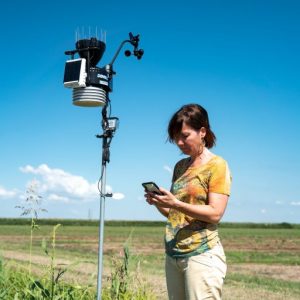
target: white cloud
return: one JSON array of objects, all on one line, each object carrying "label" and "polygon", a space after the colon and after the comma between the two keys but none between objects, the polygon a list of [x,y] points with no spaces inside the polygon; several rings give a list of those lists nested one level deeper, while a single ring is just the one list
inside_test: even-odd
[{"label": "white cloud", "polygon": [[48,200],[53,201],[61,202],[65,203],[69,203],[70,201],[71,200],[67,197],[61,196],[54,194],[50,194],[47,198]]},{"label": "white cloud", "polygon": [[167,165],[164,165],[163,168],[165,170],[171,174],[173,173],[173,172],[172,168]]},{"label": "white cloud", "polygon": [[124,194],[120,193],[113,193],[113,194],[112,198],[116,200],[120,200],[124,198],[126,196]]},{"label": "white cloud", "polygon": [[275,203],[278,205],[282,205],[284,203],[281,201],[276,201]]},{"label": "white cloud", "polygon": [[[72,174],[60,169],[55,168],[55,169],[50,168],[47,164],[42,164],[36,168],[29,165],[20,168],[20,172],[26,173],[33,174],[39,177],[39,191],[44,194],[46,194],[46,198],[53,201],[58,201],[66,203],[70,203],[72,198],[73,199],[88,201],[92,201],[96,200],[99,196],[98,183],[91,183],[87,181],[84,177]],[[120,193],[116,193],[115,199],[120,199],[124,198],[124,195]],[[105,188],[112,194],[112,189],[109,185]]]},{"label": "white cloud", "polygon": [[0,187],[0,198],[11,198],[15,196],[16,196],[17,192],[16,190],[8,190],[1,186]]},{"label": "white cloud", "polygon": [[30,173],[41,176],[42,180],[40,187],[42,192],[53,192],[51,191],[59,192],[63,192],[71,196],[78,198],[93,198],[98,195],[97,185],[96,183],[92,184],[82,177],[81,176],[73,175],[60,169],[53,169],[49,168],[46,164],[43,164],[34,169],[32,166],[28,165],[25,167],[21,167],[20,170],[24,173]]},{"label": "white cloud", "polygon": [[111,186],[107,185],[106,188],[106,193],[111,193],[112,195],[112,199],[119,200],[123,199],[126,196],[123,193],[117,192],[114,193]]},{"label": "white cloud", "polygon": [[300,201],[296,202],[297,201],[292,201],[290,204],[293,206],[300,206]]},{"label": "white cloud", "polygon": [[261,209],[261,211],[259,211],[263,214],[265,214],[267,212],[266,209]]}]

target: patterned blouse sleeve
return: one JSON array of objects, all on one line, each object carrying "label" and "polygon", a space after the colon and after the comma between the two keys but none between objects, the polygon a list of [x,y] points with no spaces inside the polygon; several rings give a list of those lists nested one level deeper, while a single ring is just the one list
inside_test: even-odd
[{"label": "patterned blouse sleeve", "polygon": [[209,182],[209,192],[217,193],[221,194],[230,195],[231,181],[232,180],[230,172],[228,165],[226,161],[222,159],[221,159],[213,166],[211,176]]}]

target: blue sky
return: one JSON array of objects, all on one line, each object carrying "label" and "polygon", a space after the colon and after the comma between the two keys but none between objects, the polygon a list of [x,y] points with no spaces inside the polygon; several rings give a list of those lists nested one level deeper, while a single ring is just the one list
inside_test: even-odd
[{"label": "blue sky", "polygon": [[197,102],[208,110],[212,127],[217,137],[217,145],[212,151],[228,160],[233,177],[232,194],[223,221],[276,222],[299,223],[300,209],[299,177],[300,161],[299,123],[300,95],[300,3],[296,1],[146,1],[90,1],[84,5],[82,1],[16,1],[3,3],[0,14],[2,71],[0,75],[1,85],[0,135],[1,139],[0,172],[0,217],[17,217],[21,212],[14,208],[23,201],[26,188],[32,180],[38,182],[39,192],[43,197],[43,206],[49,211],[40,217],[99,218],[99,197],[96,191],[96,183],[100,175],[101,153],[101,141],[94,137],[101,132],[101,109],[72,106],[71,91],[63,87],[64,64],[68,58],[63,51],[75,49],[75,31],[84,29],[86,33],[104,30],[106,34],[106,51],[98,67],[109,63],[121,42],[128,38],[128,33],[140,34],[140,45],[146,52],[140,62],[133,57],[127,58],[121,53],[115,63],[114,90],[111,94],[112,115],[120,118],[120,125],[111,144],[111,161],[107,167],[107,184],[117,199],[106,199],[105,219],[163,220],[156,210],[144,202],[141,182],[153,180],[161,186],[169,188],[173,166],[182,156],[176,146],[166,143],[166,128],[171,115],[183,104]]}]

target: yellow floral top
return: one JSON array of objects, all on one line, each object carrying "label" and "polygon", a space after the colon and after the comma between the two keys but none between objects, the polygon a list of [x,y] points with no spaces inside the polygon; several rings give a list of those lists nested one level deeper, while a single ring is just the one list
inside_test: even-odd
[{"label": "yellow floral top", "polygon": [[[208,163],[198,167],[190,167],[189,158],[182,159],[176,165],[174,169],[173,180],[171,191],[178,200],[191,204],[198,205],[208,205],[208,192],[230,195],[231,177],[227,162],[219,156],[213,156]],[[165,241],[166,253],[172,257],[186,257],[196,255],[204,252],[212,248],[219,240],[217,225],[203,222],[178,211],[174,209],[170,209],[168,217],[168,221],[166,226]]]}]

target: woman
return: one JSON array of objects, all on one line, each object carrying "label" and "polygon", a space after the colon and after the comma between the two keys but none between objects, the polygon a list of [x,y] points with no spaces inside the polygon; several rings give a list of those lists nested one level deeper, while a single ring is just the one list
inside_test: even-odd
[{"label": "woman", "polygon": [[166,276],[169,299],[180,300],[221,299],[222,287],[226,272],[226,266],[225,255],[218,235],[217,226],[225,211],[230,191],[231,178],[229,169],[225,160],[209,151],[215,144],[216,138],[210,127],[208,115],[205,109],[196,103],[182,106],[173,116],[168,127],[169,141],[175,143],[183,153],[189,156],[179,161],[174,168],[171,191],[161,188],[162,195],[147,192],[145,196],[149,204],[155,205],[160,212],[168,218],[165,237],[166,257]]}]

